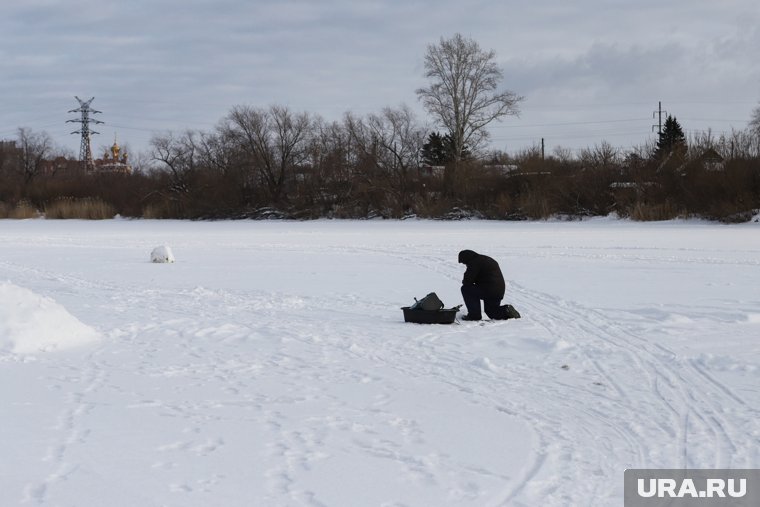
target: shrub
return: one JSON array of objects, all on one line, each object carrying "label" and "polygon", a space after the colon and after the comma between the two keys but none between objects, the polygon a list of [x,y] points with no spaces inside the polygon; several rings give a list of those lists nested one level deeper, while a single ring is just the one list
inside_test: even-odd
[{"label": "shrub", "polygon": [[142,208],[142,218],[149,219],[161,219],[169,217],[169,213],[164,205],[160,204],[148,204]]},{"label": "shrub", "polygon": [[531,191],[521,194],[518,198],[518,208],[528,219],[538,219],[545,220],[551,217],[551,215],[560,211],[553,207],[547,194],[541,189],[535,191]]},{"label": "shrub", "polygon": [[96,220],[113,218],[115,214],[113,207],[109,204],[99,199],[90,197],[77,199],[73,198],[58,198],[51,204],[45,207],[45,218],[50,219],[83,219]]},{"label": "shrub", "polygon": [[39,217],[39,213],[35,207],[27,200],[21,200],[14,206],[0,201],[0,218],[19,219],[27,219]]},{"label": "shrub", "polygon": [[9,218],[18,219],[24,219],[35,218],[39,217],[39,213],[37,209],[28,201],[22,199],[16,206],[9,214]]},{"label": "shrub", "polygon": [[674,219],[685,215],[680,211],[668,200],[663,203],[653,203],[637,202],[630,211],[630,216],[633,220],[640,221],[661,221]]}]

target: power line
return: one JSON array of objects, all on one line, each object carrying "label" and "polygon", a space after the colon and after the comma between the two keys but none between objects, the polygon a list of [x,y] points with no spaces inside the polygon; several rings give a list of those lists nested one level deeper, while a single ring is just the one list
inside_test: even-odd
[{"label": "power line", "polygon": [[155,132],[164,131],[168,129],[156,128],[150,129],[137,127],[133,127],[121,125],[118,125],[106,122],[105,125],[110,127],[122,129],[149,132]]},{"label": "power line", "polygon": [[[551,137],[566,139],[576,139],[595,138],[599,136],[612,137],[629,136],[643,133],[640,131],[626,131],[624,132],[592,132],[581,134],[557,134]],[[534,139],[541,136],[531,135],[527,135],[523,136],[517,136],[503,137],[493,136],[489,139],[493,141],[522,141]]]},{"label": "power line", "polygon": [[682,121],[693,121],[697,122],[699,121],[720,122],[741,123],[745,123],[749,120],[745,119],[744,120],[730,119],[715,119],[695,118],[682,118],[681,122]]},{"label": "power line", "polygon": [[594,121],[572,122],[549,123],[537,124],[532,124],[524,125],[526,124],[506,125],[494,125],[489,128],[523,128],[542,127],[565,126],[583,125],[602,124],[621,123],[643,121],[647,121],[647,118],[635,118],[633,119],[603,120]]}]

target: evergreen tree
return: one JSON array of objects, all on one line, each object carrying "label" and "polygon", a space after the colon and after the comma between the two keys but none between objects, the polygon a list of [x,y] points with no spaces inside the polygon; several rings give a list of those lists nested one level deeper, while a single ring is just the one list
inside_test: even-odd
[{"label": "evergreen tree", "polygon": [[[428,137],[427,141],[423,146],[421,154],[423,163],[432,166],[443,166],[453,161],[455,157],[455,149],[453,140],[450,134],[441,135],[439,132],[432,132]],[[463,160],[469,158],[470,154],[469,148],[465,145],[462,155]]]},{"label": "evergreen tree", "polygon": [[429,134],[427,141],[423,146],[422,151],[422,159],[424,164],[432,166],[437,166],[444,165],[451,160],[451,155],[447,151],[442,135],[436,131]]},{"label": "evergreen tree", "polygon": [[682,128],[675,117],[669,115],[666,120],[662,130],[659,135],[655,154],[655,158],[661,159],[673,153],[683,154],[687,149],[686,139]]}]

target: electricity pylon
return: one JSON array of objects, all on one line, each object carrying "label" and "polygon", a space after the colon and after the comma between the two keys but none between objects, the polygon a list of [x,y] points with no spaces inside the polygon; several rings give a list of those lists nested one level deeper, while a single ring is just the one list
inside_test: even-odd
[{"label": "electricity pylon", "polygon": [[81,113],[81,118],[77,119],[67,120],[67,122],[81,123],[80,129],[70,134],[81,134],[80,158],[80,162],[85,173],[88,173],[94,170],[94,165],[92,155],[90,139],[90,135],[100,133],[90,129],[90,123],[101,124],[104,122],[90,118],[89,114],[102,113],[89,107],[94,98],[84,101],[75,95],[75,97],[81,106],[77,109],[70,110],[69,113]]}]

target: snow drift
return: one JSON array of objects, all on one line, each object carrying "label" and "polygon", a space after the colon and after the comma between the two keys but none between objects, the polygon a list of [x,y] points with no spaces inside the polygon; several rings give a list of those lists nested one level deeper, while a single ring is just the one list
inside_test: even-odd
[{"label": "snow drift", "polygon": [[29,290],[4,281],[0,286],[0,350],[23,354],[62,349],[83,345],[97,340],[98,334],[95,330],[84,324],[67,312],[65,308],[51,299],[37,294]]}]

